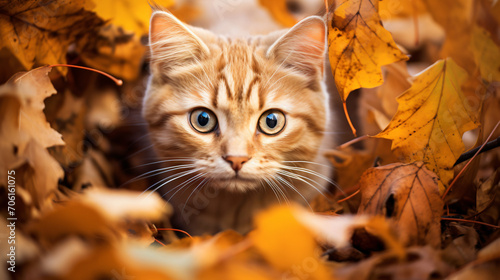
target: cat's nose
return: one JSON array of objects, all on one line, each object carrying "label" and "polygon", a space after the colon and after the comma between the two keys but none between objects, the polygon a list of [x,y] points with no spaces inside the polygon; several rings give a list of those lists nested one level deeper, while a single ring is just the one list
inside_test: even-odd
[{"label": "cat's nose", "polygon": [[241,170],[243,164],[247,162],[250,158],[247,156],[223,156],[223,159],[231,165],[232,169],[236,171],[237,173],[240,169]]}]

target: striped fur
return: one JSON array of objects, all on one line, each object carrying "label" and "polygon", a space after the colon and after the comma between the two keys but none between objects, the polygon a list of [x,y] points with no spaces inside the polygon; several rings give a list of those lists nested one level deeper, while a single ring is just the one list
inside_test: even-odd
[{"label": "striped fur", "polygon": [[[313,196],[323,189],[325,182],[318,173],[328,177],[328,170],[317,163],[324,163],[319,149],[328,141],[324,137],[329,118],[328,97],[322,84],[325,43],[325,27],[322,19],[318,17],[307,18],[288,31],[283,31],[260,37],[230,38],[215,35],[205,30],[184,25],[167,12],[158,11],[153,14],[150,33],[151,55],[151,75],[144,100],[143,115],[149,124],[151,137],[159,157],[168,160],[166,178],[175,178],[185,173],[189,175],[155,187],[174,205],[176,212],[176,226],[187,229],[194,233],[215,232],[229,227],[244,232],[250,229],[252,215],[259,210],[283,199],[282,192],[289,200],[304,204]],[[286,115],[286,125],[281,133],[270,137],[257,129],[259,117],[268,109],[279,109]],[[215,132],[204,134],[195,131],[189,123],[189,114],[196,108],[209,108],[218,118],[218,128]],[[246,156],[250,158],[237,174],[225,160],[225,156]],[[218,195],[208,199],[206,205],[198,205],[195,198],[210,188]],[[190,162],[189,169],[175,168],[186,162],[174,160],[181,158]]]}]

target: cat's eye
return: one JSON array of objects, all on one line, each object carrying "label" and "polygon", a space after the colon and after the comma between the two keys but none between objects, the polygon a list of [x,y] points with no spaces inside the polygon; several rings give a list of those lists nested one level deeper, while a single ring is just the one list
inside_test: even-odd
[{"label": "cat's eye", "polygon": [[275,135],[282,131],[285,125],[286,121],[285,115],[281,112],[281,111],[273,109],[274,110],[269,110],[262,114],[259,120],[259,127],[260,131],[268,135]]},{"label": "cat's eye", "polygon": [[190,115],[190,122],[192,127],[197,131],[201,133],[207,133],[211,132],[216,128],[217,124],[217,119],[214,113],[207,109],[203,108],[199,108],[192,111]]}]

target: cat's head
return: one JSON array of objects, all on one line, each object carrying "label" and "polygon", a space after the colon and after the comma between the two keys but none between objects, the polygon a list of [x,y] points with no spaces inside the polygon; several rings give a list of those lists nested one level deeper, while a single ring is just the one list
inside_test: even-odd
[{"label": "cat's head", "polygon": [[283,166],[295,162],[313,161],[316,157],[326,128],[328,116],[328,98],[322,85],[325,45],[325,23],[320,17],[310,17],[303,20],[291,29],[261,37],[238,39],[222,37],[205,30],[188,26],[182,23],[169,13],[158,11],[152,15],[150,32],[151,74],[144,101],[143,114],[149,125],[152,140],[159,155],[164,159],[180,159],[179,164],[183,164],[185,159],[191,162],[190,168],[198,171],[201,177],[210,179],[211,185],[229,190],[242,191],[258,188],[267,180],[275,180]]}]

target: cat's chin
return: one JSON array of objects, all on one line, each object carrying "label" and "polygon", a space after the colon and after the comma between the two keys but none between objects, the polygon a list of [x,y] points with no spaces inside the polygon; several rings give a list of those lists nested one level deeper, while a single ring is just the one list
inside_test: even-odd
[{"label": "cat's chin", "polygon": [[244,192],[256,189],[261,185],[258,180],[254,179],[250,179],[238,177],[234,177],[230,178],[224,178],[212,179],[211,185],[216,188],[225,190],[233,192]]}]

